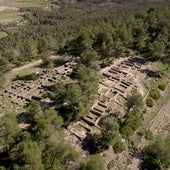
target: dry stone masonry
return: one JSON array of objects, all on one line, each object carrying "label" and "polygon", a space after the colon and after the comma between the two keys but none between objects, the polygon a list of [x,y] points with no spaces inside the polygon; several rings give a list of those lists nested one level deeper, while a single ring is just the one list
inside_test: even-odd
[{"label": "dry stone masonry", "polygon": [[119,60],[112,65],[101,70],[101,74],[104,76],[99,80],[98,93],[98,98],[91,108],[90,113],[81,120],[73,124],[68,127],[68,131],[73,135],[77,137],[80,141],[84,139],[86,137],[87,133],[94,133],[100,130],[100,125],[99,123],[101,119],[115,111],[115,108],[113,108],[113,103],[115,103],[120,106],[124,108],[124,101],[126,101],[128,93],[129,95],[133,89],[138,89],[140,86],[140,81],[144,78],[146,73],[142,71],[146,65],[146,63],[141,58],[129,56],[129,57],[124,58],[121,60]]},{"label": "dry stone masonry", "polygon": [[[95,133],[100,131],[100,121],[106,116],[116,111],[115,104],[120,107],[124,109],[124,103],[127,99],[127,95],[130,94],[133,89],[141,89],[140,82],[144,78],[146,74],[143,70],[145,70],[146,64],[143,59],[136,57],[130,56],[118,60],[111,65],[102,69],[101,71],[102,77],[99,81],[98,88],[98,97],[92,106],[88,115],[82,118],[82,120],[70,125],[67,130],[67,136],[74,136],[74,141],[76,146],[77,141],[82,141],[86,137],[87,133]],[[69,60],[63,65],[50,70],[44,69],[38,74],[38,78],[34,81],[33,80],[27,81],[15,80],[11,82],[9,86],[5,87],[1,94],[2,97],[7,97],[11,98],[12,102],[18,105],[23,106],[28,103],[31,99],[35,99],[42,100],[43,106],[45,107],[52,101],[46,101],[42,96],[44,92],[48,90],[45,87],[56,82],[62,81],[69,78],[67,77],[71,72],[73,67],[77,63],[73,60]],[[5,107],[2,105],[0,105],[0,108]]]},{"label": "dry stone masonry", "polygon": [[[53,83],[67,79],[68,77],[67,75],[71,73],[72,69],[72,67],[77,63],[74,61],[69,61],[64,64],[64,65],[54,68],[56,69],[50,70],[45,70],[45,69],[40,73],[38,73],[38,77],[36,80],[22,81],[24,80],[13,80],[10,84],[9,86],[5,87],[1,93],[1,95],[7,97],[11,98],[12,102],[18,105],[23,106],[28,103],[31,99],[40,99],[42,98],[42,94],[48,89],[43,88],[47,85],[52,84],[54,84]],[[4,107],[0,105],[0,108]]]}]

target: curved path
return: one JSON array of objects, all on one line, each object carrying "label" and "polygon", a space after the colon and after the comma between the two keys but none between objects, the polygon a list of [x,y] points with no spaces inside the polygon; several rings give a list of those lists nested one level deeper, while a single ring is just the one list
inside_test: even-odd
[{"label": "curved path", "polygon": [[[37,66],[41,64],[42,63],[42,59],[41,59],[34,61],[22,66],[12,69],[11,72],[13,73],[24,70],[24,69]],[[48,58],[51,59],[56,59],[62,56],[56,55],[52,55]]]}]

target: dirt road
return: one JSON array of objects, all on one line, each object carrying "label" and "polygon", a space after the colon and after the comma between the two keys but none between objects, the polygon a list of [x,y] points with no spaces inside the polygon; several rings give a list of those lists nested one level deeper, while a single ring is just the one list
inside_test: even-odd
[{"label": "dirt road", "polygon": [[[37,66],[41,64],[42,63],[42,59],[40,59],[35,61],[34,61],[28,64],[24,65],[23,66],[12,69],[11,73],[12,72],[13,73],[24,70],[24,69]],[[56,55],[52,55],[48,58],[52,59],[56,59],[62,56]]]}]

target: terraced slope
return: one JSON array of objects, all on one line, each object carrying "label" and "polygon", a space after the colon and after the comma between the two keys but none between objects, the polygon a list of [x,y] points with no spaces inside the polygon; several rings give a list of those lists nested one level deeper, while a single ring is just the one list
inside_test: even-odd
[{"label": "terraced slope", "polygon": [[104,77],[100,79],[98,89],[98,99],[96,100],[91,108],[90,113],[81,120],[69,126],[68,129],[70,136],[72,135],[76,136],[81,142],[86,137],[87,133],[95,133],[99,132],[100,128],[100,123],[99,125],[100,120],[109,115],[109,114],[113,114],[116,112],[120,111],[120,109],[127,109],[125,108],[124,107],[124,103],[127,99],[127,95],[130,94],[131,90],[136,89],[141,92],[143,96],[147,93],[141,84],[142,78],[143,80],[146,75],[145,69],[146,65],[146,64],[141,58],[129,56],[121,60],[119,60],[112,65],[101,70],[101,73]]}]

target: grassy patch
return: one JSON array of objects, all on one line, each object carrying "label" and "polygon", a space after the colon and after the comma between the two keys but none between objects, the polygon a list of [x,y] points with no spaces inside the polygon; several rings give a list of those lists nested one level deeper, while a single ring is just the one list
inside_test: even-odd
[{"label": "grassy patch", "polygon": [[137,133],[139,136],[143,136],[145,133],[146,132],[142,129],[137,132]]},{"label": "grassy patch", "polygon": [[41,72],[43,70],[37,67],[30,67],[28,68],[14,72],[12,71],[8,73],[7,78],[9,80],[11,79],[15,79],[17,75],[22,76],[33,73],[37,72]]},{"label": "grassy patch", "polygon": [[20,12],[19,12],[15,10],[7,10],[3,11],[0,11],[0,24],[7,24],[13,22],[17,22],[15,21],[21,20],[22,17]]},{"label": "grassy patch", "polygon": [[152,88],[149,93],[149,96],[154,99],[157,100],[160,98],[160,93],[158,89],[154,88]]},{"label": "grassy patch", "polygon": [[158,85],[158,88],[163,91],[165,90],[166,86],[166,84],[162,83]]},{"label": "grassy patch", "polygon": [[8,35],[6,34],[8,33],[2,32],[0,32],[0,39]]},{"label": "grassy patch", "polygon": [[152,140],[153,139],[153,135],[151,131],[150,130],[146,130],[145,133],[145,139],[148,140]]},{"label": "grassy patch", "polygon": [[142,121],[140,115],[140,113],[132,113],[134,114],[129,114],[129,115],[123,123],[120,129],[120,131],[122,134],[123,135],[127,137],[130,137],[137,129],[138,128],[140,127]]},{"label": "grassy patch", "polygon": [[9,0],[0,0],[0,24],[7,24],[13,22],[15,22],[22,19],[22,13],[21,13],[17,10],[20,8],[29,8],[31,7],[44,8],[48,7],[49,2],[47,2],[44,0],[11,0],[13,1]]},{"label": "grassy patch", "polygon": [[124,145],[121,141],[121,139],[118,135],[118,137],[114,139],[114,143],[112,147],[113,148],[115,153],[120,153],[124,151],[125,150],[125,146]]},{"label": "grassy patch", "polygon": [[168,64],[160,63],[159,62],[158,69],[161,71],[166,71],[168,66]]},{"label": "grassy patch", "polygon": [[1,108],[0,111],[0,115],[3,114],[1,115],[8,114],[10,112],[15,113],[13,114],[21,113],[23,109],[24,108],[21,108],[12,102],[12,100],[8,97],[6,96],[2,97],[1,95],[0,100],[1,104],[5,107],[3,108]]},{"label": "grassy patch", "polygon": [[147,98],[146,101],[146,105],[149,107],[153,107],[154,104],[152,99],[151,98]]},{"label": "grassy patch", "polygon": [[38,75],[34,73],[30,73],[32,74],[29,74],[22,76],[17,75],[15,79],[16,80],[26,80],[24,81],[29,80],[36,80],[38,77]]},{"label": "grassy patch", "polygon": [[1,6],[4,6],[15,7],[19,8],[28,7],[26,8],[31,7],[42,7],[42,8],[47,6],[47,2],[44,0],[11,0],[13,1],[9,0],[1,0],[0,3]]}]

